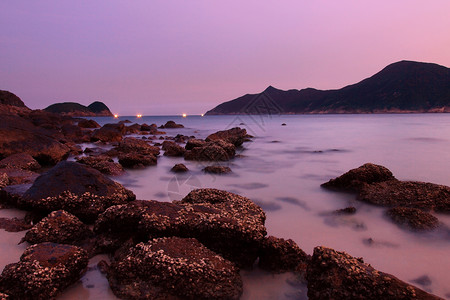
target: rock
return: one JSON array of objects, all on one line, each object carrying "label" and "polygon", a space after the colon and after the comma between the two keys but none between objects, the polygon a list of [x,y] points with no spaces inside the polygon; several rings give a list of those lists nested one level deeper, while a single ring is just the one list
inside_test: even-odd
[{"label": "rock", "polygon": [[4,293],[0,292],[0,300],[8,300],[12,298],[8,295]]},{"label": "rock", "polygon": [[6,159],[0,160],[0,168],[10,168],[14,169],[31,170],[31,171],[36,170],[42,168],[39,164],[30,154],[26,153],[19,153],[8,156]]},{"label": "rock", "polygon": [[233,144],[228,143],[221,140],[217,140],[215,141],[206,143],[201,147],[195,147],[188,151],[187,150],[184,156],[186,160],[209,161],[226,161],[234,158],[235,154],[235,148]]},{"label": "rock", "polygon": [[286,126],[286,123],[282,123],[281,126]]},{"label": "rock", "polygon": [[4,169],[0,169],[0,174],[6,174],[8,178],[8,185],[13,185],[26,184],[33,183],[38,176],[39,176],[39,174],[31,171],[26,170],[14,169],[6,168]]},{"label": "rock", "polygon": [[122,241],[137,235],[144,241],[150,237],[161,237],[176,236],[196,238],[210,249],[222,255],[240,266],[250,267],[259,255],[260,243],[266,234],[265,223],[265,215],[261,208],[245,197],[223,191],[212,189],[199,189],[191,192],[181,201],[174,203],[169,203],[154,201],[133,201],[128,204],[111,207],[100,215],[94,227],[94,231],[98,234],[116,234]]},{"label": "rock", "polygon": [[82,128],[99,128],[101,127],[96,121],[88,119],[83,119],[78,122],[78,126]]},{"label": "rock", "polygon": [[22,107],[26,107],[24,103],[19,97],[12,93],[8,91],[0,90],[0,104],[13,106]]},{"label": "rock", "polygon": [[431,214],[422,211],[416,208],[400,207],[388,209],[386,213],[396,224],[403,225],[411,229],[419,231],[431,230],[437,228],[439,225],[439,220]]},{"label": "rock", "polygon": [[334,214],[341,215],[346,215],[355,214],[357,210],[356,209],[355,207],[351,206],[350,207],[342,208],[344,209],[339,209],[334,211]]},{"label": "rock", "polygon": [[286,240],[270,236],[262,240],[259,258],[259,268],[272,272],[280,273],[287,272],[302,272],[306,271],[307,264],[310,258],[304,251],[300,249],[296,243],[292,239]]},{"label": "rock", "polygon": [[74,246],[50,243],[44,243],[29,246],[22,255],[19,262],[7,265],[4,269],[0,277],[0,290],[8,294],[14,299],[32,300],[39,299],[45,300],[54,298],[66,288],[79,280],[86,268],[88,263],[88,258],[86,252],[82,249]]},{"label": "rock", "polygon": [[60,210],[52,212],[29,230],[25,235],[22,241],[25,241],[34,244],[45,242],[49,242],[63,244],[68,244],[81,246],[83,241],[92,235],[92,231],[75,216],[63,210]]},{"label": "rock", "polygon": [[143,131],[150,131],[151,134],[154,134],[151,132],[156,132],[157,130],[157,126],[158,125],[154,124],[149,125],[144,123],[143,125],[142,123],[140,130]]},{"label": "rock", "polygon": [[223,174],[230,173],[231,171],[230,167],[217,165],[211,165],[213,166],[208,166],[202,169],[205,173],[218,174]]},{"label": "rock", "polygon": [[187,172],[189,169],[183,164],[177,164],[173,166],[171,170],[173,172]]},{"label": "rock", "polygon": [[17,116],[5,115],[0,117],[0,160],[13,154],[22,153],[28,153],[41,164],[55,164],[60,161],[66,159],[69,154],[69,148],[55,139],[55,132],[41,128],[36,126],[26,119]]},{"label": "rock", "polygon": [[141,125],[136,123],[135,124],[128,126],[125,127],[126,132],[124,133],[128,135],[129,134],[139,134],[141,131]]},{"label": "rock", "polygon": [[28,220],[15,218],[10,218],[12,219],[6,218],[0,218],[0,228],[3,229],[8,232],[18,232],[26,230],[31,228],[32,226],[31,222],[28,222]]},{"label": "rock", "polygon": [[181,124],[178,124],[173,121],[167,121],[165,125],[160,126],[160,128],[183,128],[185,127]]},{"label": "rock", "polygon": [[87,165],[101,172],[102,173],[109,175],[119,175],[123,173],[124,171],[123,167],[118,163],[114,162],[110,157],[104,155],[100,155],[98,156],[84,156],[77,159],[77,162],[83,164]]},{"label": "rock", "polygon": [[0,189],[2,189],[7,186],[8,186],[10,181],[9,180],[8,174],[3,172],[1,172],[0,175]]},{"label": "rock", "polygon": [[382,166],[369,163],[367,163],[355,169],[353,169],[342,175],[334,179],[332,179],[326,183],[322,184],[323,187],[334,189],[338,189],[348,191],[352,191],[356,192],[360,190],[365,184],[369,184],[391,180],[396,180],[391,171],[386,168]]},{"label": "rock", "polygon": [[129,137],[128,137],[118,144],[118,146],[114,149],[121,153],[136,153],[144,155],[153,155],[155,156],[160,154],[160,149],[157,147],[149,145],[147,142],[140,139]]},{"label": "rock", "polygon": [[188,136],[183,135],[181,134],[177,134],[174,139],[175,142],[178,143],[184,143],[189,139],[191,138]]},{"label": "rock", "polygon": [[392,275],[378,271],[369,265],[364,263],[361,258],[355,258],[344,252],[339,252],[329,248],[323,247],[316,247],[310,263],[307,269],[308,293],[308,298],[312,300],[319,299],[393,299],[440,299],[439,297],[429,294],[422,290],[400,280]]},{"label": "rock", "polygon": [[186,151],[187,150],[176,143],[172,141],[164,141],[162,144],[162,149],[165,151],[164,155],[174,157],[183,156]]},{"label": "rock", "polygon": [[450,212],[450,187],[431,183],[404,181],[391,180],[389,181],[381,182],[363,186],[360,191],[358,197],[359,200],[382,206],[401,206],[418,208],[424,210],[434,210],[439,212],[448,213]]},{"label": "rock", "polygon": [[20,206],[26,209],[35,209],[46,213],[56,210],[64,210],[75,215],[82,220],[88,222],[93,222],[99,214],[106,210],[109,206],[126,203],[135,199],[135,195],[118,183],[113,181],[98,171],[87,166],[78,163],[65,161],[59,163],[53,168],[39,176],[28,191],[23,196],[19,203]]},{"label": "rock", "polygon": [[247,137],[247,133],[245,129],[241,129],[240,127],[236,127],[227,130],[221,131],[219,131],[208,136],[205,140],[207,141],[222,140],[228,143],[230,143],[237,147],[242,145],[244,141]]},{"label": "rock", "polygon": [[189,139],[186,144],[185,147],[186,150],[191,150],[196,147],[203,147],[207,142],[203,140],[197,139]]},{"label": "rock", "polygon": [[94,130],[94,131],[91,137],[91,141],[96,142],[94,141],[109,142],[119,142],[122,140],[122,136],[126,133],[125,125],[123,124],[105,124],[104,126],[98,129]]},{"label": "rock", "polygon": [[243,291],[241,278],[239,274],[239,269],[231,263],[204,246],[195,239],[173,237],[154,239],[146,243],[141,243],[132,248],[124,259],[112,263],[107,276],[111,287],[115,295],[122,299],[239,299]]},{"label": "rock", "polygon": [[[21,184],[17,185],[11,185],[7,186],[2,189],[0,189],[0,202],[1,204],[5,204],[8,206],[10,205],[16,207],[26,191],[31,187],[31,184]],[[0,175],[1,177],[1,172]]]},{"label": "rock", "polygon": [[157,164],[157,157],[152,154],[147,155],[143,155],[139,153],[127,153],[125,154],[120,154],[118,158],[119,158],[119,163],[125,168],[142,168],[146,166],[155,165]]},{"label": "rock", "polygon": [[71,124],[64,124],[61,129],[64,136],[67,140],[72,141],[76,143],[82,143],[89,142],[91,138],[90,137],[90,133],[86,131],[84,131],[78,126]]}]

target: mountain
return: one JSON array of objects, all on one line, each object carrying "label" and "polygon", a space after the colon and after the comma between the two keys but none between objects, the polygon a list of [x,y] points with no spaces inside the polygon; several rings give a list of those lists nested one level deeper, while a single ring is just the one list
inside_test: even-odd
[{"label": "mountain", "polygon": [[66,102],[53,104],[44,109],[44,110],[48,112],[57,113],[62,115],[77,116],[114,116],[109,109],[104,103],[96,101],[91,104],[87,107],[78,103],[72,102]]},{"label": "mountain", "polygon": [[30,111],[30,110],[19,97],[12,93],[8,91],[0,90],[0,113],[7,114],[13,114],[17,113]]},{"label": "mountain", "polygon": [[450,69],[436,64],[408,61],[401,61],[389,65],[371,77],[363,80],[358,83],[335,90],[319,90],[311,88],[296,90],[283,91],[270,86],[260,94],[248,94],[227,102],[222,103],[206,113],[207,115],[228,114],[274,114],[333,113],[391,113],[414,112],[450,112]]}]

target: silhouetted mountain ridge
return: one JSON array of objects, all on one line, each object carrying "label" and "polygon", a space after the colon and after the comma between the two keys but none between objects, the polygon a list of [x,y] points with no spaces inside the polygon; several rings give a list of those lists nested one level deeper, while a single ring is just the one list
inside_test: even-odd
[{"label": "silhouetted mountain ridge", "polygon": [[91,104],[87,107],[78,103],[73,102],[69,102],[57,103],[51,105],[44,109],[44,110],[49,112],[56,113],[64,115],[77,116],[112,116],[112,114],[108,107],[102,102],[96,101]]},{"label": "silhouetted mountain ridge", "polygon": [[450,112],[450,69],[436,64],[408,61],[401,61],[389,65],[374,75],[355,84],[349,85],[337,90],[319,90],[312,88],[297,90],[293,89],[285,91],[270,86],[259,94],[247,94],[236,99],[221,104],[206,113],[210,115],[219,114],[250,114],[273,113],[277,111],[282,114],[311,113],[362,113],[407,112]]}]

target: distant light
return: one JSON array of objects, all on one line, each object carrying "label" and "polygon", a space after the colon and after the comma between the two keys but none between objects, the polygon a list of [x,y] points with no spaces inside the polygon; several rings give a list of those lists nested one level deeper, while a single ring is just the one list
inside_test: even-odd
[{"label": "distant light", "polygon": [[114,114],[114,118],[118,118],[120,116],[118,114]]},{"label": "distant light", "polygon": [[205,116],[203,115],[205,114],[201,114],[201,117]]},{"label": "distant light", "polygon": [[187,116],[186,112],[185,114],[184,112],[182,115],[183,118],[186,118]]},{"label": "distant light", "polygon": [[141,118],[142,116],[142,114],[137,114],[137,118]]}]

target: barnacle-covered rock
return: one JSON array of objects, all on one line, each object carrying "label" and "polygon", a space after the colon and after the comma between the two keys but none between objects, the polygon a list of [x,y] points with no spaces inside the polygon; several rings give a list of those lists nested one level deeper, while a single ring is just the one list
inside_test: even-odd
[{"label": "barnacle-covered rock", "polygon": [[108,156],[104,155],[98,155],[94,156],[84,156],[77,159],[77,162],[83,164],[87,165],[101,172],[102,173],[109,175],[118,175],[123,173],[124,171],[123,167],[118,163],[114,162],[113,159]]},{"label": "barnacle-covered rock", "polygon": [[226,142],[230,143],[236,146],[237,147],[243,144],[243,143],[246,139],[248,136],[246,130],[239,127],[235,127],[227,130],[219,131],[210,135],[206,138],[206,141],[222,140]]},{"label": "barnacle-covered rock", "polygon": [[0,290],[6,293],[13,299],[29,300],[52,299],[70,285],[78,281],[86,269],[88,262],[88,258],[86,252],[79,247],[68,245],[49,243],[43,243],[30,246],[25,251],[21,257],[19,262],[7,265],[0,276]]},{"label": "barnacle-covered rock", "polygon": [[64,161],[59,163],[53,168],[39,176],[31,187],[23,196],[19,201],[19,205],[26,209],[36,210],[48,213],[52,211],[61,209],[73,214],[82,220],[88,222],[93,222],[97,217],[101,213],[111,206],[125,203],[135,199],[135,195],[118,183],[113,181],[98,171],[87,166],[73,162]]},{"label": "barnacle-covered rock", "polygon": [[420,209],[408,207],[396,207],[389,209],[386,213],[394,222],[398,224],[406,227],[413,230],[420,231],[430,230],[434,229],[439,226],[439,220],[434,216],[429,213],[421,211]]},{"label": "barnacle-covered rock", "polygon": [[319,299],[387,299],[391,300],[404,299],[442,299],[404,282],[392,275],[378,271],[368,264],[365,264],[361,258],[355,258],[344,252],[339,252],[330,248],[322,247],[316,247],[310,263],[307,269],[308,293],[308,298],[312,300]]},{"label": "barnacle-covered rock", "polygon": [[186,149],[176,143],[177,142],[171,141],[164,141],[162,144],[162,148],[165,152],[164,153],[165,156],[169,156],[174,157],[183,156],[186,151]]},{"label": "barnacle-covered rock", "polygon": [[237,267],[233,264],[207,248],[195,239],[191,238],[184,238],[173,237],[153,239],[146,243],[141,243],[132,248],[123,259],[113,262],[110,267],[107,276],[111,287],[116,296],[122,299],[238,299],[242,293],[242,281]]},{"label": "barnacle-covered rock", "polygon": [[171,171],[173,172],[180,173],[189,171],[189,169],[183,164],[176,164],[172,167]]},{"label": "barnacle-covered rock", "polygon": [[155,156],[160,154],[160,149],[157,147],[148,144],[146,141],[139,139],[131,137],[128,137],[121,141],[115,149],[116,150],[121,153],[138,153],[144,155],[153,155]]},{"label": "barnacle-covered rock", "polygon": [[52,212],[46,217],[39,222],[28,231],[23,239],[31,244],[35,244],[45,242],[50,242],[62,244],[68,244],[81,246],[81,245],[85,239],[92,235],[92,231],[75,216],[62,210]]},{"label": "barnacle-covered rock", "polygon": [[157,158],[155,155],[151,154],[144,155],[136,152],[134,153],[130,153],[120,154],[118,157],[119,163],[125,168],[141,168],[152,165],[156,165],[157,163]]},{"label": "barnacle-covered rock", "polygon": [[226,142],[222,140],[213,140],[215,141],[207,142],[199,147],[194,147],[190,150],[186,151],[184,157],[186,160],[207,161],[226,161],[231,159],[235,157],[235,147],[233,144]]},{"label": "barnacle-covered rock", "polygon": [[18,154],[13,154],[7,157],[2,160],[0,160],[0,168],[10,168],[15,169],[30,170],[32,171],[41,168],[40,164],[29,154],[27,153],[16,153]]},{"label": "barnacle-covered rock", "polygon": [[230,173],[232,172],[231,168],[230,168],[226,166],[214,165],[210,166],[207,166],[201,170],[204,171],[205,173],[216,174],[223,174]]}]

